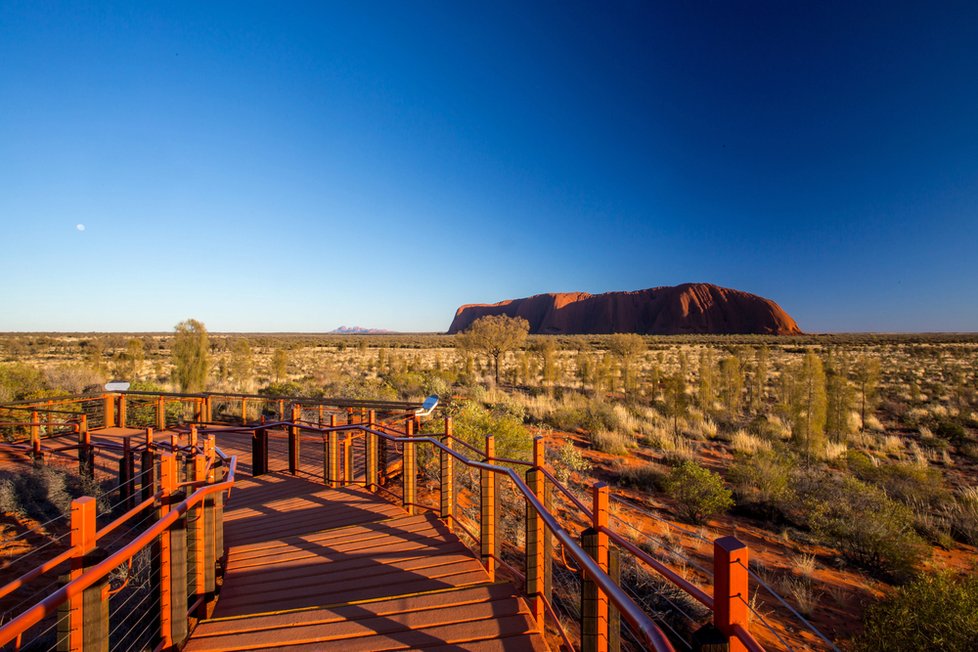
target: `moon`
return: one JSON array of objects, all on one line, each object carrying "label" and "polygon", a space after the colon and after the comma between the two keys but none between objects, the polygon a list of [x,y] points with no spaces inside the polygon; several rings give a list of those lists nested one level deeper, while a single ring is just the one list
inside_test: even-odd
[{"label": "moon", "polygon": [[84,224],[78,223],[80,224],[76,224],[76,229],[80,232],[86,231],[85,230],[86,228]]}]

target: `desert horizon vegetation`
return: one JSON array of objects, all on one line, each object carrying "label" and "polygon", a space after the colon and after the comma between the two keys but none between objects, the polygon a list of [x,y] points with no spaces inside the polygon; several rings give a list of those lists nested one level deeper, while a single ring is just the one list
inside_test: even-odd
[{"label": "desert horizon vegetation", "polygon": [[[978,560],[978,396],[978,334],[731,336],[528,336],[525,321],[482,318],[461,335],[423,334],[348,335],[208,333],[204,324],[191,319],[180,323],[171,334],[0,334],[0,402],[79,393],[113,379],[131,380],[135,389],[254,392],[273,395],[416,399],[439,394],[461,433],[476,437],[492,430],[508,456],[527,455],[532,434],[548,437],[550,462],[562,478],[581,491],[595,478],[640,497],[648,509],[662,518],[706,533],[737,532],[750,536],[755,569],[821,629],[851,649],[975,649],[978,590],[973,578]],[[0,483],[0,510],[16,512],[36,489],[9,478]],[[690,542],[673,533],[672,543],[680,548]]]}]

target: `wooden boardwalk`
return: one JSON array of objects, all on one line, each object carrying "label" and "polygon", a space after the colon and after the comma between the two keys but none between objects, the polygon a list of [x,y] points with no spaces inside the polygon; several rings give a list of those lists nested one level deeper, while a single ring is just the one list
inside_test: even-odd
[{"label": "wooden boardwalk", "polygon": [[497,650],[547,650],[545,643],[523,602],[509,583],[490,583],[484,569],[463,544],[438,519],[429,514],[409,515],[401,508],[359,487],[331,489],[309,476],[274,472],[254,478],[243,476],[233,490],[225,515],[225,540],[228,550],[224,583],[212,617],[197,624],[186,647],[187,652],[250,650],[387,650],[410,649]]}]

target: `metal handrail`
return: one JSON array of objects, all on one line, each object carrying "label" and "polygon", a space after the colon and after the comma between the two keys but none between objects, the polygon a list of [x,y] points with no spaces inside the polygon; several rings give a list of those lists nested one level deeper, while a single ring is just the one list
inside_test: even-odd
[{"label": "metal handrail", "polygon": [[233,485],[237,462],[236,456],[231,456],[228,475],[223,481],[199,488],[177,505],[171,507],[169,512],[132,541],[102,561],[85,570],[82,575],[66,584],[5,624],[0,627],[0,646],[5,645],[20,636],[30,628],[55,611],[61,604],[77,596],[100,580],[108,576],[115,568],[131,559],[167,529],[190,509],[202,502],[205,497],[211,494],[231,489]]},{"label": "metal handrail", "polygon": [[652,650],[667,652],[673,652],[674,648],[661,630],[598,565],[577,543],[569,533],[561,527],[557,521],[525,483],[512,469],[470,459],[432,437],[397,437],[360,425],[364,431],[399,443],[428,443],[444,451],[467,466],[508,476],[527,502],[541,518],[546,526],[620,612],[622,616]]}]

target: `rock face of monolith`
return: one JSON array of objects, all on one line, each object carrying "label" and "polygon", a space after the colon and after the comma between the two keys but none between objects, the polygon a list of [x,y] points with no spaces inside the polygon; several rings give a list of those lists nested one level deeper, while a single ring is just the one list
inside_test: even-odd
[{"label": "rock face of monolith", "polygon": [[448,332],[452,334],[462,331],[481,316],[502,314],[524,318],[530,323],[530,332],[536,334],[599,334],[622,333],[657,334],[747,334],[794,335],[802,332],[794,320],[774,301],[749,293],[705,283],[691,283],[670,287],[659,287],[634,291],[612,292],[595,295],[584,293],[551,293],[487,304],[462,305],[457,311]]}]

